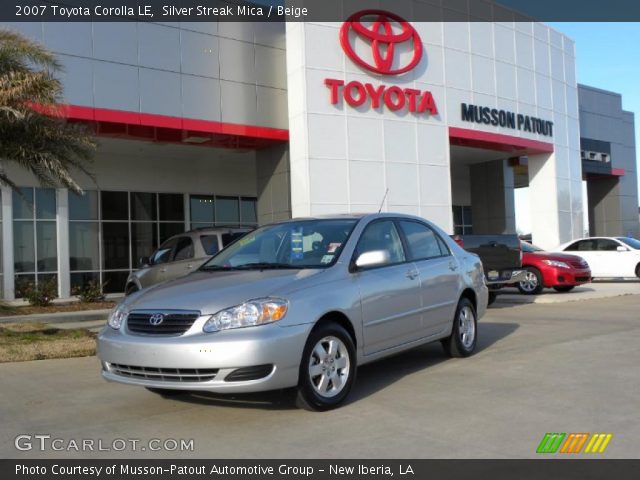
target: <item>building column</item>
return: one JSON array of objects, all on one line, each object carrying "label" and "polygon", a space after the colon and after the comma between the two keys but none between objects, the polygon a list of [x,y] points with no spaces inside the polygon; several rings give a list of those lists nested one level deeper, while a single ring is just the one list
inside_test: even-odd
[{"label": "building column", "polygon": [[3,298],[6,300],[15,300],[15,285],[13,233],[13,211],[12,207],[13,193],[12,189],[8,187],[1,187],[1,194],[2,222],[2,255],[3,277]]},{"label": "building column", "polygon": [[532,230],[532,241],[541,248],[550,249],[572,240],[583,236],[583,222],[582,185],[581,178],[575,174],[575,178],[570,178],[568,173],[569,167],[558,159],[558,152],[529,156],[528,161],[530,196],[530,211]]},{"label": "building column", "polygon": [[59,298],[68,298],[71,296],[70,287],[70,266],[69,243],[69,204],[68,189],[60,188],[56,190],[56,200],[57,210],[56,214],[57,230],[58,281],[58,294]]},{"label": "building column", "polygon": [[470,165],[471,191],[471,200],[474,234],[511,234],[516,233],[515,222],[514,180],[513,169],[507,165],[507,160],[498,160]]},{"label": "building column", "polygon": [[257,182],[257,218],[259,225],[291,218],[292,214],[291,203],[291,184],[288,145],[279,145],[268,149],[259,150],[256,154]]}]

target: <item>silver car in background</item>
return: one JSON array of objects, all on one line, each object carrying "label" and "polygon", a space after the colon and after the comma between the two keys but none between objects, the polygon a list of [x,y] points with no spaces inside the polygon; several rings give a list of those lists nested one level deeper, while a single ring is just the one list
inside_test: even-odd
[{"label": "silver car in background", "polygon": [[139,269],[131,273],[127,279],[124,293],[127,295],[152,285],[184,276],[198,269],[205,261],[231,243],[246,234],[251,229],[245,228],[200,228],[172,236],[162,243],[159,248],[152,253],[150,257],[143,257],[139,259]]},{"label": "silver car in background", "polygon": [[191,275],[128,295],[111,313],[108,324],[98,336],[98,352],[105,380],[143,386],[160,394],[199,390],[223,393],[253,392],[296,387],[298,404],[307,409],[324,410],[338,406],[347,396],[355,380],[356,367],[422,344],[440,340],[449,356],[466,357],[473,353],[477,342],[477,321],[486,311],[488,294],[479,257],[460,248],[448,235],[433,224],[418,217],[388,213],[295,219],[258,228],[219,253]]}]

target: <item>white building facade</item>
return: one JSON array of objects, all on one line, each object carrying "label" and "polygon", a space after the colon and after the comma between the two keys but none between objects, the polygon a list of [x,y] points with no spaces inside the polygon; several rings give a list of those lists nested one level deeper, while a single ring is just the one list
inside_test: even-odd
[{"label": "white building facade", "polygon": [[[2,288],[4,299],[20,298],[20,283],[56,277],[61,298],[90,279],[105,284],[108,292],[121,292],[127,275],[137,267],[137,259],[153,250],[170,235],[195,227],[257,225],[288,218],[342,212],[398,211],[428,217],[450,233],[515,233],[514,188],[530,187],[532,236],[541,247],[552,247],[583,235],[583,170],[574,42],[540,22],[407,22],[402,12],[360,10],[341,23],[102,23],[19,23],[0,26],[15,29],[55,51],[66,70],[62,76],[68,120],[83,123],[96,132],[100,143],[94,167],[96,182],[79,178],[87,193],[83,198],[62,189],[43,189],[28,175],[8,163],[2,167],[23,190],[23,196],[2,188]],[[625,166],[600,172],[626,184],[635,184],[635,146],[626,140]],[[620,229],[639,235],[637,223],[620,222]],[[638,198],[614,188],[617,198]],[[633,115],[623,112],[620,117],[633,126]],[[609,218],[608,231],[614,232],[617,224]]]}]

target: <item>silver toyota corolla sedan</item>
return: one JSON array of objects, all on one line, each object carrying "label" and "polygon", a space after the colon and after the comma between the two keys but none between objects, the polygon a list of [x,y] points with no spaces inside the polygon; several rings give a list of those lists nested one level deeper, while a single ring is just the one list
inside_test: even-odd
[{"label": "silver toyota corolla sedan", "polygon": [[225,393],[253,392],[296,387],[298,404],[307,409],[326,410],[337,406],[346,399],[355,379],[357,366],[439,339],[450,356],[463,358],[473,353],[477,340],[477,321],[485,312],[488,294],[479,257],[462,249],[439,228],[420,217],[388,213],[295,219],[258,228],[212,258],[195,272],[185,277],[147,288],[126,297],[111,313],[107,325],[97,338],[103,377],[111,381],[143,386],[159,394],[198,390]]}]

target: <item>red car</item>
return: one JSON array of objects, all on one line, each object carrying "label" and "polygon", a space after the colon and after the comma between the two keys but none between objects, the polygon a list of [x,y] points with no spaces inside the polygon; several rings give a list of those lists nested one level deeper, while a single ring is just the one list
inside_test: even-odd
[{"label": "red car", "polygon": [[589,265],[583,258],[573,255],[547,252],[526,242],[521,242],[523,255],[522,260],[522,267],[527,271],[526,279],[518,283],[518,288],[522,294],[539,294],[543,288],[553,288],[559,292],[568,292],[578,285],[591,282],[592,277]]}]

